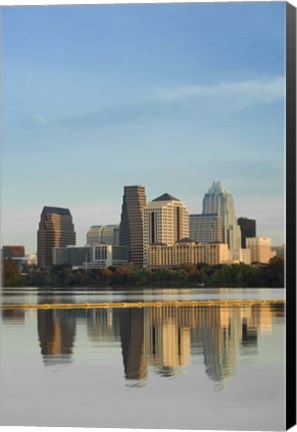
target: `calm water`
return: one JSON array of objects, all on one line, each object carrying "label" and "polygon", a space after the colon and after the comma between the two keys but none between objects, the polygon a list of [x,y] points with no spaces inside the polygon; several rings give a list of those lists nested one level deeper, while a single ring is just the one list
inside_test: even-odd
[{"label": "calm water", "polygon": [[[284,289],[182,289],[134,291],[89,291],[41,290],[33,289],[5,289],[2,293],[1,328],[1,397],[2,425],[56,426],[193,429],[283,430],[285,426],[285,403],[284,342],[285,336]],[[67,308],[57,308],[60,303],[68,304]],[[39,308],[43,303],[49,305],[47,309]],[[25,304],[30,306],[26,309],[19,306]],[[104,307],[97,307],[99,303],[105,303]],[[143,307],[134,303],[144,302]],[[91,307],[82,307],[87,302]],[[195,302],[189,306],[188,300]]]}]

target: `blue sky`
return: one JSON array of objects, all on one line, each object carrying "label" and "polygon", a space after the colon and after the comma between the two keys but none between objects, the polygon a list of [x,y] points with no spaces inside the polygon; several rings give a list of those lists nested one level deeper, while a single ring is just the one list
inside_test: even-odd
[{"label": "blue sky", "polygon": [[77,233],[77,244],[84,245],[88,228],[94,224],[118,223],[120,219],[123,185],[144,184],[149,201],[166,192],[184,201],[192,214],[202,210],[202,200],[213,180],[221,180],[234,197],[236,214],[257,219],[258,235],[270,236],[275,244],[283,244],[284,223],[285,67],[285,3],[200,3],[178,4],[12,7],[2,8],[2,244],[25,244],[27,253],[36,251],[38,222],[44,205],[66,207],[71,210]]}]

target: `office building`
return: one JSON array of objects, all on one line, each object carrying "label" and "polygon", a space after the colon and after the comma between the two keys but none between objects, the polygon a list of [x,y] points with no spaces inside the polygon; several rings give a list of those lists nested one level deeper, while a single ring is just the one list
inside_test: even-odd
[{"label": "office building", "polygon": [[223,233],[222,216],[215,214],[193,214],[189,216],[189,235],[190,239],[196,242],[204,242],[202,243],[214,242],[218,243],[223,242]]},{"label": "office building", "polygon": [[124,191],[121,216],[120,229],[120,233],[119,237],[120,241],[120,246],[125,246],[129,248],[129,262],[138,267],[143,267],[143,223],[144,209],[146,202],[145,188],[142,186],[125,186]]},{"label": "office building", "polygon": [[253,238],[247,238],[246,241],[247,249],[250,249],[251,259],[251,263],[255,263],[268,264],[271,258],[275,257],[276,256],[276,252],[272,250],[271,245],[271,239],[267,237],[255,237]]},{"label": "office building", "polygon": [[220,181],[216,182],[214,181],[211,187],[208,191],[204,196],[203,201],[203,214],[211,214],[215,213],[222,216],[223,232],[223,242],[228,244],[229,248],[232,250],[237,250],[241,248],[241,237],[240,228],[237,223],[237,219],[235,215],[233,196],[232,196]]},{"label": "office building", "polygon": [[158,244],[173,245],[175,242],[180,240],[189,236],[189,221],[188,210],[183,202],[166,193],[152,201],[144,208],[144,248],[148,245]]},{"label": "office building", "polygon": [[69,246],[65,247],[57,247],[53,248],[53,265],[62,265],[66,264],[75,267],[82,267],[83,263],[92,261],[92,247],[88,246],[81,247],[73,246]]},{"label": "office building", "polygon": [[24,258],[25,256],[25,248],[24,246],[14,245],[9,245],[7,246],[3,246],[2,249],[2,255],[4,259],[10,258],[14,259],[15,258]]},{"label": "office building", "polygon": [[248,265],[252,264],[251,263],[251,253],[250,249],[245,248],[241,248],[238,250],[229,250],[229,255],[228,253],[229,258],[228,260],[228,264],[238,263],[242,263]]},{"label": "office building", "polygon": [[249,249],[245,248],[241,248],[239,251],[239,261],[247,265],[250,265],[251,263],[251,251]]},{"label": "office building", "polygon": [[7,260],[11,260],[15,263],[17,271],[22,272],[23,270],[23,266],[28,264],[28,260],[26,256],[25,255],[25,248],[24,246],[14,245],[11,245],[7,246],[3,246],[1,250],[1,261]]},{"label": "office building", "polygon": [[53,248],[53,264],[58,265],[68,264],[74,267],[82,267],[86,269],[102,269],[111,266],[117,266],[128,263],[128,247],[124,247],[115,245],[102,244],[98,244],[94,246],[87,246],[81,247],[71,246],[60,248]]},{"label": "office building", "polygon": [[83,267],[86,269],[103,269],[112,266],[116,267],[128,263],[129,255],[129,250],[127,246],[118,246],[114,245],[100,244],[101,245],[96,245],[92,247],[92,262],[84,262]]},{"label": "office building", "polygon": [[87,233],[87,245],[92,246],[103,243],[107,244],[118,245],[119,245],[119,225],[95,225],[90,227],[89,231]]},{"label": "office building", "polygon": [[45,206],[42,211],[37,234],[37,253],[38,265],[42,267],[47,267],[53,264],[53,258],[52,249],[55,247],[65,247],[69,245],[75,245],[76,237],[72,220],[72,217],[69,209]]},{"label": "office building", "polygon": [[241,217],[239,218],[238,219],[238,225],[240,226],[241,232],[241,244],[242,248],[246,248],[246,238],[251,238],[256,237],[256,220],[252,219],[249,219],[245,217]]},{"label": "office building", "polygon": [[171,245],[158,244],[148,245],[145,251],[146,266],[149,268],[163,268],[186,264],[192,264],[205,263],[209,265],[215,265],[227,262],[228,260],[228,245],[221,243],[196,243],[188,239],[183,239]]}]

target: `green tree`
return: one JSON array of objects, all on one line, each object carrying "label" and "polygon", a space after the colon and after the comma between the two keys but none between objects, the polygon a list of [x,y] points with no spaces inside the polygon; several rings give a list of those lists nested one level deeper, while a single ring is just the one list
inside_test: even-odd
[{"label": "green tree", "polygon": [[4,278],[3,282],[4,286],[19,286],[21,282],[22,279],[20,274],[17,268],[16,263],[10,258],[6,258],[8,259],[4,259],[3,266],[3,274]]},{"label": "green tree", "polygon": [[284,261],[283,257],[274,256],[270,261],[268,265],[268,266],[263,269],[263,273],[268,286],[275,287],[284,287]]}]

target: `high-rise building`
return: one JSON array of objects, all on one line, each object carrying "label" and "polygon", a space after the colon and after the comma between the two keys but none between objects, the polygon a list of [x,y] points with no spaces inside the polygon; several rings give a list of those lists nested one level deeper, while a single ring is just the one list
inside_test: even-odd
[{"label": "high-rise building", "polygon": [[72,217],[69,209],[45,206],[42,211],[37,234],[37,253],[38,265],[44,267],[49,266],[53,264],[53,253],[52,249],[55,247],[65,247],[69,245],[75,245],[76,239]]},{"label": "high-rise building", "polygon": [[120,236],[119,234],[120,246],[129,246],[129,261],[136,266],[141,267],[143,266],[143,223],[144,209],[146,202],[145,188],[142,186],[125,186],[124,191],[120,227]]},{"label": "high-rise building", "polygon": [[215,214],[193,214],[189,216],[189,235],[190,239],[199,242],[214,242],[218,243],[223,242],[223,235],[222,216]]},{"label": "high-rise building", "polygon": [[215,213],[222,216],[223,232],[223,242],[228,244],[229,248],[232,250],[239,250],[241,247],[241,237],[240,228],[237,223],[237,219],[235,214],[233,197],[224,186],[220,181],[216,182],[214,181],[211,187],[208,191],[204,196],[203,201],[203,214]]},{"label": "high-rise building", "polygon": [[238,225],[240,226],[241,232],[241,244],[242,248],[246,248],[246,238],[249,238],[256,237],[256,220],[252,219],[249,219],[245,217],[241,217],[239,218],[238,219]]},{"label": "high-rise building", "polygon": [[144,248],[148,245],[159,244],[173,245],[175,242],[180,240],[189,236],[189,221],[188,210],[183,202],[166,193],[152,201],[144,208]]},{"label": "high-rise building", "polygon": [[87,233],[87,243],[89,246],[93,246],[96,244],[100,244],[102,243],[114,245],[119,245],[119,225],[95,225],[90,227],[89,231]]},{"label": "high-rise building", "polygon": [[255,263],[253,262],[264,264],[268,264],[271,258],[275,257],[276,256],[276,252],[272,250],[271,245],[271,239],[267,237],[255,237],[253,238],[248,238],[246,239],[247,249],[250,249],[251,259],[251,263]]}]

